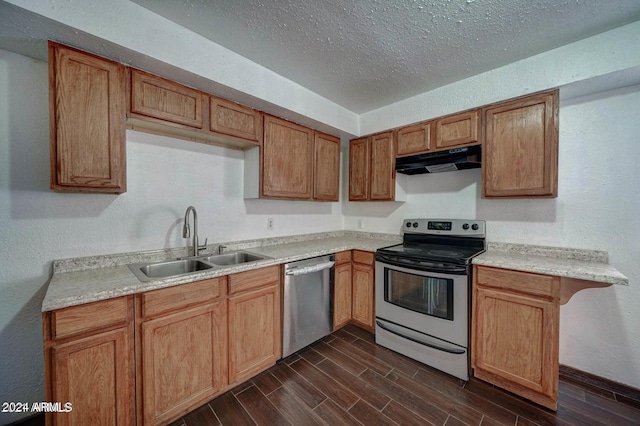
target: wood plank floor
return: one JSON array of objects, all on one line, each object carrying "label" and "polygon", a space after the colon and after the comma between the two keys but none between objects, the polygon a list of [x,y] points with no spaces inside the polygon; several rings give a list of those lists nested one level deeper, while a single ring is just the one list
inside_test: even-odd
[{"label": "wood plank floor", "polygon": [[372,334],[353,326],[347,327],[285,359],[264,373],[213,400],[175,422],[170,426],[250,425],[442,425],[450,426],[465,425],[491,426],[496,425],[604,425],[609,426],[640,425],[640,406],[616,401],[614,394],[609,394],[561,380],[558,412],[554,413],[478,380],[464,382],[376,345]]}]

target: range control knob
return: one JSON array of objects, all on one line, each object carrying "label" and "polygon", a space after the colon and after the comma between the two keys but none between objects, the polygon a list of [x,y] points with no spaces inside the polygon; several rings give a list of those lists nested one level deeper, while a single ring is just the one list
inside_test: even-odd
[{"label": "range control knob", "polygon": [[411,226],[411,222],[407,222],[406,225],[407,228],[410,228]]},{"label": "range control knob", "polygon": [[415,228],[419,227],[418,226],[418,222],[413,222],[413,225],[411,225]]},{"label": "range control knob", "polygon": [[474,230],[478,230],[479,229],[479,225],[476,223],[475,222],[472,226],[473,231]]},{"label": "range control knob", "polygon": [[468,223],[464,223],[462,226],[462,227],[464,230],[468,230],[469,229],[469,225]]}]

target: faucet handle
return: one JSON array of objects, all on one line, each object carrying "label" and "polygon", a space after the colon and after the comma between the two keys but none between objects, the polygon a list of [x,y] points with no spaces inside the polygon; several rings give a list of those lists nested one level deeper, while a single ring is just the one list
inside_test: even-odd
[{"label": "faucet handle", "polygon": [[208,238],[206,238],[204,244],[202,245],[198,245],[198,249],[206,249],[207,245]]}]

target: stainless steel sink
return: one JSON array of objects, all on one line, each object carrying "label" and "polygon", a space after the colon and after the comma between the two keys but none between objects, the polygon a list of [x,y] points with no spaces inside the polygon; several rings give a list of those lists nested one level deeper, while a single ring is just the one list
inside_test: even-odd
[{"label": "stainless steel sink", "polygon": [[137,264],[128,265],[134,274],[142,281],[150,281],[155,279],[159,279],[173,277],[190,274],[196,272],[207,270],[213,268],[214,266],[197,259],[184,259],[182,260],[175,260],[162,262]]},{"label": "stainless steel sink", "polygon": [[253,262],[266,259],[270,259],[270,257],[257,254],[245,251],[237,251],[215,255],[201,256],[201,257],[149,263],[139,263],[127,265],[130,269],[139,280],[144,282],[186,275],[201,271],[228,266]]},{"label": "stainless steel sink", "polygon": [[269,257],[256,254],[244,251],[239,251],[235,252],[232,252],[204,257],[199,258],[204,261],[218,266],[222,266],[233,265],[256,261],[268,259]]}]

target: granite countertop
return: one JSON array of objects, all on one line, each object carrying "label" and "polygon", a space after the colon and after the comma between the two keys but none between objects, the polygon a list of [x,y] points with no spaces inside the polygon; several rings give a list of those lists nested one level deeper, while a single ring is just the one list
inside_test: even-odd
[{"label": "granite countertop", "polygon": [[[379,248],[399,243],[403,240],[400,235],[346,231],[324,233],[215,244],[208,246],[202,255],[216,253],[220,245],[224,246],[226,251],[244,250],[270,257],[260,261],[224,267],[219,267],[183,276],[146,282],[140,282],[126,265],[133,263],[163,261],[187,255],[185,248],[149,251],[58,260],[53,262],[53,273],[42,306],[43,312],[172,286],[300,260],[352,249],[374,252]],[[472,259],[475,264],[613,284],[628,285],[628,278],[608,264],[607,252],[550,247],[487,242],[487,251]]]},{"label": "granite countertop", "polygon": [[226,247],[225,251],[244,250],[270,257],[270,259],[225,267],[219,267],[183,276],[146,282],[140,282],[126,265],[133,263],[162,261],[186,255],[186,250],[182,248],[79,258],[53,261],[53,273],[42,306],[43,312],[172,286],[245,271],[314,257],[352,249],[375,252],[378,248],[400,243],[402,239],[400,235],[342,231],[326,233],[216,244],[210,246],[201,254],[216,253],[219,245]]},{"label": "granite countertop", "polygon": [[473,259],[473,264],[530,272],[604,283],[623,285],[628,285],[629,281],[627,277],[621,273],[614,267],[608,264],[608,252],[587,250],[502,243],[490,243],[486,244],[488,250]]}]

